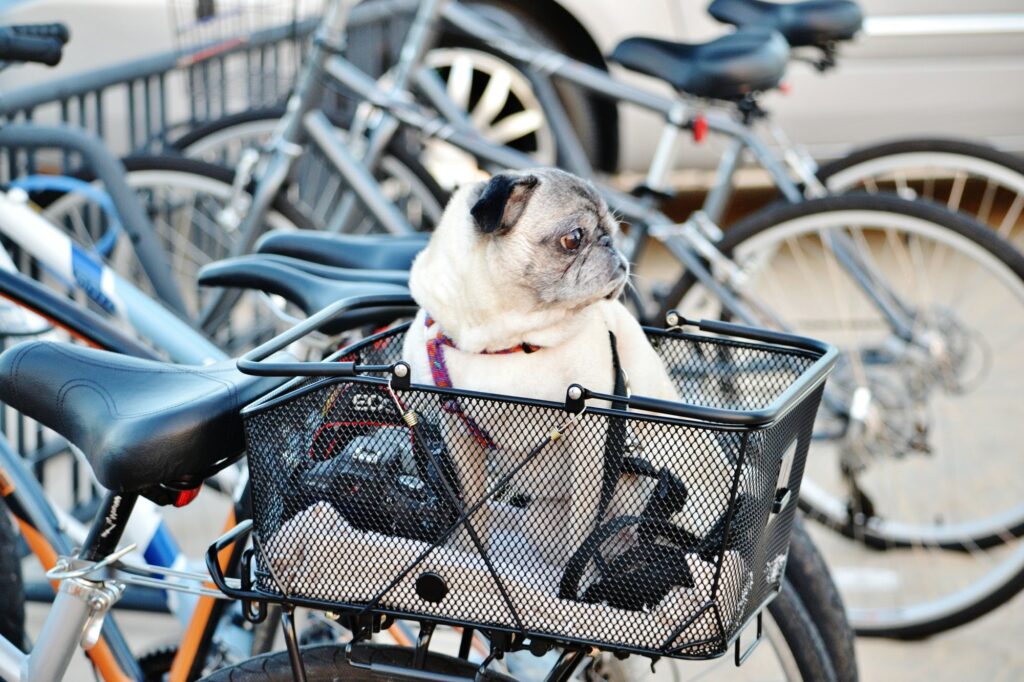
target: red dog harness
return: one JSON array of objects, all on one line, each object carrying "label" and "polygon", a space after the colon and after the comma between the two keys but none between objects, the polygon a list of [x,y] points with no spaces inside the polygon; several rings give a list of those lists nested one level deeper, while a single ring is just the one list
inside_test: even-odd
[{"label": "red dog harness", "polygon": [[[439,330],[435,337],[427,340],[426,349],[433,379],[435,386],[443,388],[454,388],[444,357],[443,347],[448,346],[457,349],[453,341]],[[497,449],[497,445],[488,433],[477,424],[463,409],[456,399],[451,399],[443,404],[443,409],[448,412],[457,415],[463,422],[470,433],[481,446],[489,450]],[[519,352],[532,353],[541,348],[524,342],[520,345],[496,351],[482,351],[482,354],[488,354],[499,355]],[[434,324],[433,318],[428,314],[425,319],[425,326],[428,328]]]}]

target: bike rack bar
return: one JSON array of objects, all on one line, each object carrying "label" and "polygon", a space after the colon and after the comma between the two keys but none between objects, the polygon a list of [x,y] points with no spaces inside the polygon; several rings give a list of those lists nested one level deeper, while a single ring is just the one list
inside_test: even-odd
[{"label": "bike rack bar", "polygon": [[188,319],[187,310],[162,246],[136,195],[127,185],[123,166],[98,137],[81,129],[57,126],[41,126],[30,124],[12,124],[0,127],[0,147],[33,149],[38,148],[52,148],[77,151],[83,157],[104,185],[116,208],[122,225],[131,238],[132,245],[158,297],[183,319]]}]

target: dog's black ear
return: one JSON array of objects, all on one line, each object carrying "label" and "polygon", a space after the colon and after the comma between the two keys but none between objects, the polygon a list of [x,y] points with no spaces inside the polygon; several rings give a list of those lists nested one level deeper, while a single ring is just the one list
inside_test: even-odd
[{"label": "dog's black ear", "polygon": [[539,183],[539,179],[534,175],[518,176],[499,174],[492,177],[484,187],[471,210],[471,214],[479,230],[484,233],[492,233],[509,230],[520,218],[532,193]]}]

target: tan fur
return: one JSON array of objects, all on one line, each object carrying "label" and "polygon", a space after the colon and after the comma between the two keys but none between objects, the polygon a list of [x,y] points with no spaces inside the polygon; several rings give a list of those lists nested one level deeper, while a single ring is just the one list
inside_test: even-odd
[{"label": "tan fur", "polygon": [[[543,175],[539,187],[508,236],[481,235],[468,212],[481,188],[462,188],[452,199],[429,244],[413,264],[410,283],[413,295],[422,308],[406,337],[403,356],[411,365],[413,383],[433,383],[425,346],[441,329],[458,347],[445,347],[443,352],[453,385],[460,389],[526,397],[562,403],[568,385],[578,383],[594,391],[612,393],[614,377],[608,331],[614,332],[621,361],[633,393],[665,399],[677,399],[675,388],[639,325],[620,302],[606,298],[560,305],[537,305],[538,295],[516,267],[525,258],[544,257],[525,253],[531,232],[549,229],[565,202],[544,194],[558,190],[560,183],[581,181],[565,174]],[[545,448],[543,455],[516,478],[517,490],[532,497],[523,531],[550,564],[562,565],[592,529],[602,480],[603,440],[569,435]],[[513,414],[489,413],[467,406],[467,411],[497,440],[499,451],[489,453],[473,440],[456,417],[446,419],[445,434],[458,469],[467,504],[472,505],[485,493],[488,468],[493,478],[504,474],[566,418],[565,412],[548,411],[531,418],[520,409]],[[490,355],[480,351],[508,348],[525,342],[541,346],[537,352]],[[474,527],[486,538],[488,525],[486,505],[473,517]],[[426,310],[436,322],[428,329],[424,326]]]}]

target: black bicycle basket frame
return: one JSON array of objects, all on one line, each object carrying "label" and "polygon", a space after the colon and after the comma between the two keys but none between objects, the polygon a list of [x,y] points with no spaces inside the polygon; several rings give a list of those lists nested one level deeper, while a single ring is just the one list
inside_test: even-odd
[{"label": "black bicycle basket frame", "polygon": [[[406,324],[371,336],[318,363],[263,363],[277,348],[301,336],[298,329],[250,353],[239,365],[244,371],[293,375],[297,378],[244,409],[252,492],[256,577],[250,590],[228,585],[214,570],[216,583],[234,596],[310,607],[354,616],[385,615],[517,634],[519,641],[595,646],[613,652],[695,659],[719,657],[779,591],[784,571],[790,530],[817,408],[837,351],[807,338],[702,320],[699,332],[646,329],[679,392],[680,402],[600,394],[574,384],[563,404],[409,383],[409,367],[400,361]],[[603,482],[614,486],[612,503],[594,513]],[[304,329],[310,330],[332,316],[326,311]]]}]

